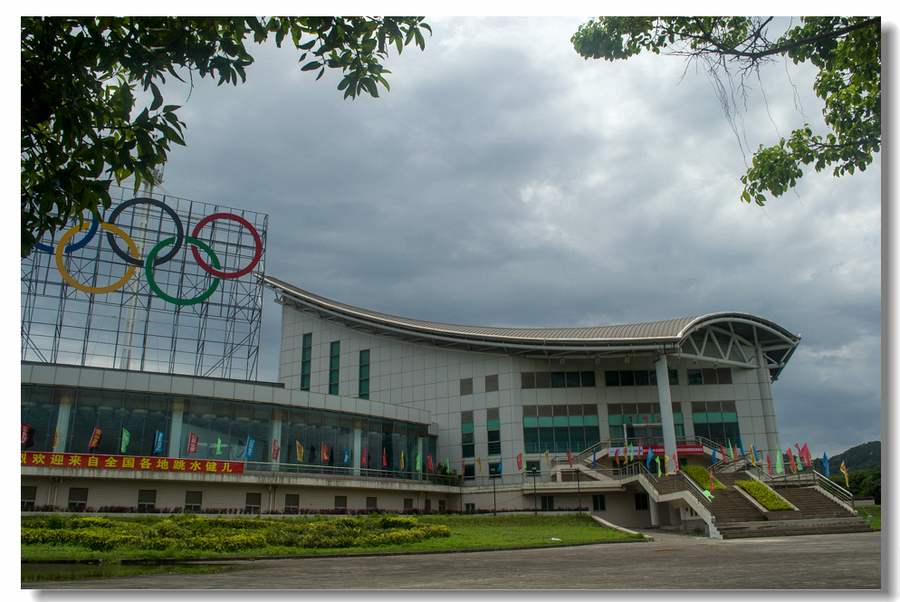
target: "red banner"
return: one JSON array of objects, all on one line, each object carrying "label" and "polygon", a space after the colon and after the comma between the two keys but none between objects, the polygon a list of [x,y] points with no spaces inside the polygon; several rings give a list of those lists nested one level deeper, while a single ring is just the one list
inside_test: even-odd
[{"label": "red banner", "polygon": [[99,444],[102,434],[100,427],[95,427],[93,430],[89,446],[89,449],[95,449]]},{"label": "red banner", "polygon": [[28,432],[30,428],[29,424],[22,422],[21,425],[22,429],[21,436],[21,444],[24,445],[28,438]]},{"label": "red banner", "polygon": [[273,450],[272,459],[277,461],[278,459],[279,454],[280,450],[277,439],[273,439]]},{"label": "red banner", "polygon": [[190,435],[188,448],[187,453],[191,454],[196,453],[199,439],[198,435],[191,433]]},{"label": "red banner", "polygon": [[37,452],[21,452],[21,466],[39,466],[69,468],[89,468],[113,470],[138,470],[192,473],[209,473],[244,474],[244,462],[151,457],[123,456]]}]

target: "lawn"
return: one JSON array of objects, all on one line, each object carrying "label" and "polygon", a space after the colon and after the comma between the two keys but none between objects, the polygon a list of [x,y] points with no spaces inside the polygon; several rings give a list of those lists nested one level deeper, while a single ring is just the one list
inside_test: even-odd
[{"label": "lawn", "polygon": [[191,515],[140,517],[107,517],[54,515],[22,517],[21,560],[49,562],[65,559],[102,559],[106,562],[115,562],[124,558],[171,559],[187,560],[199,557],[320,555],[358,553],[387,553],[474,550],[590,543],[642,539],[602,527],[587,515],[532,516],[528,515],[442,515],[420,516],[373,515],[356,517],[207,518]]},{"label": "lawn", "polygon": [[873,529],[880,531],[881,529],[881,508],[880,504],[875,506],[857,506],[856,509],[861,517],[865,519],[870,515],[874,518],[870,524]]}]

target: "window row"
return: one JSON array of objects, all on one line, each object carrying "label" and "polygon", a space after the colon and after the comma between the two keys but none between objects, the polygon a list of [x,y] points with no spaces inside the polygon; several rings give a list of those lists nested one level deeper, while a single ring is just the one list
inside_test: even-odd
[{"label": "window row", "polygon": [[[657,386],[657,377],[656,370],[621,370],[617,371],[604,371],[605,383],[607,387],[629,386]],[[678,385],[678,371],[675,369],[668,369],[669,385]]]},{"label": "window row", "polygon": [[549,388],[565,388],[596,387],[595,374],[593,371],[571,371],[567,372],[557,371],[551,372],[521,372],[521,389]]}]

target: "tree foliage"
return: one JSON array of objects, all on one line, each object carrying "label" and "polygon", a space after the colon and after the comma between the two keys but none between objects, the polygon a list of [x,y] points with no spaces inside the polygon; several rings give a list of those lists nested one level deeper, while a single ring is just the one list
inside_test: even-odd
[{"label": "tree foliage", "polygon": [[[274,35],[278,48],[286,38],[300,51],[301,71],[316,73],[319,80],[326,68],[340,69],[344,75],[338,86],[345,99],[367,94],[378,98],[380,86],[390,90],[385,74],[391,73],[381,64],[393,44],[399,54],[410,42],[424,49],[422,29],[431,30],[421,17],[182,18],[163,17],[27,18],[21,19],[22,169],[22,257],[27,256],[44,233],[53,233],[73,219],[80,220],[86,210],[95,215],[111,205],[109,186],[133,175],[136,189],[144,181],[152,181],[155,168],[164,164],[171,144],[184,145],[184,124],[177,116],[178,105],[165,104],[159,85],[169,77],[192,83],[195,76],[216,78],[219,85],[242,83],[253,60],[244,43],[248,39],[260,44]],[[153,100],[136,112],[138,88]]]},{"label": "tree foliage", "polygon": [[612,60],[626,59],[643,51],[658,53],[662,51],[702,61],[718,87],[718,93],[728,115],[733,118],[734,104],[723,77],[731,84],[732,92],[744,97],[746,78],[756,75],[761,65],[783,55],[796,63],[809,62],[819,70],[814,86],[815,92],[825,103],[823,111],[825,122],[830,131],[824,134],[814,133],[808,123],[769,147],[760,145],[747,172],[741,179],[744,186],[741,200],[765,205],[767,193],[776,198],[795,185],[803,174],[802,167],[812,164],[818,172],[832,166],[835,177],[867,168],[881,147],[881,26],[879,17],[803,17],[801,23],[775,39],[770,39],[771,17],[604,17],[584,23],[572,38],[575,51],[585,58]]}]

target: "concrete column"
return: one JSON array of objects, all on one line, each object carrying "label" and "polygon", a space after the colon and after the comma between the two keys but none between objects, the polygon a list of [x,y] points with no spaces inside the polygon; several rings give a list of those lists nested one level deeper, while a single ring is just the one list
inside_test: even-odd
[{"label": "concrete column", "polygon": [[362,430],[358,427],[353,428],[352,449],[352,465],[354,469],[352,474],[359,475],[361,466],[363,449],[362,446]]},{"label": "concrete column", "polygon": [[659,401],[664,443],[664,453],[669,459],[667,463],[667,472],[674,472],[675,458],[677,451],[674,424],[674,418],[668,374],[667,355],[661,355],[655,362],[657,381],[657,388]]},{"label": "concrete column", "polygon": [[286,457],[284,453],[288,451],[285,446],[286,442],[281,439],[282,423],[280,410],[276,410],[277,419],[271,420],[268,435],[269,439],[270,449],[274,450],[274,444],[275,440],[278,440],[279,452],[278,457],[273,459],[272,454],[271,452],[266,460],[266,461],[273,464],[276,464],[282,461],[282,457]]},{"label": "concrete column", "polygon": [[648,494],[649,501],[649,505],[651,520],[651,524],[653,527],[657,527],[661,526],[659,514],[659,504]]},{"label": "concrete column", "polygon": [[58,392],[57,398],[59,402],[59,407],[57,419],[55,437],[56,443],[52,451],[61,453],[66,451],[66,443],[68,438],[68,434],[72,409],[71,406],[75,394],[71,391],[63,390]]},{"label": "concrete column", "polygon": [[183,400],[173,400],[171,410],[171,418],[170,433],[168,439],[168,451],[164,452],[167,457],[174,458],[181,457],[180,454],[182,443],[181,439],[183,420]]},{"label": "concrete column", "polygon": [[779,442],[779,435],[777,421],[774,406],[774,402],[771,385],[771,378],[769,370],[765,366],[765,359],[761,348],[757,347],[757,377],[763,416],[766,433],[766,439],[767,453],[774,454]]}]

